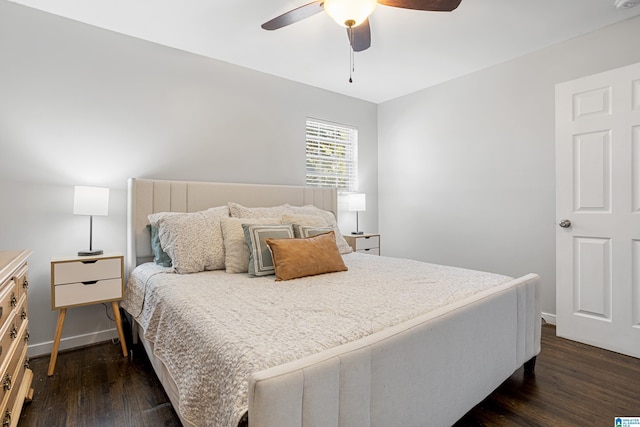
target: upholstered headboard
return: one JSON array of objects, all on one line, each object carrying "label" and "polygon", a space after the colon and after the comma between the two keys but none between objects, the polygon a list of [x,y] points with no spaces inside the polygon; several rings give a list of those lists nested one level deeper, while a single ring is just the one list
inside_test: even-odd
[{"label": "upholstered headboard", "polygon": [[149,214],[159,212],[194,212],[217,206],[225,205],[229,202],[235,202],[248,207],[274,206],[286,203],[296,206],[312,204],[319,208],[333,212],[337,216],[337,189],[330,188],[278,185],[177,181],[130,178],[128,182],[127,243],[127,274],[133,270],[138,264],[152,260],[152,255],[149,232],[147,228]]}]

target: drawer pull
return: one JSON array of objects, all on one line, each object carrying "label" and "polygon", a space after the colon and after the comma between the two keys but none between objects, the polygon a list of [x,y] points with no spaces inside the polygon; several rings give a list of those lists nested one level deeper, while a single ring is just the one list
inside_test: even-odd
[{"label": "drawer pull", "polygon": [[90,281],[86,281],[80,282],[84,285],[93,285],[99,282],[97,281],[99,280],[94,280]]},{"label": "drawer pull", "polygon": [[3,349],[1,345],[0,346],[0,357],[2,354]]},{"label": "drawer pull", "polygon": [[30,361],[28,357],[25,357],[24,363],[24,367],[27,369],[31,368],[30,367]]},{"label": "drawer pull", "polygon": [[30,332],[27,330],[24,337],[25,342],[28,342],[30,338]]},{"label": "drawer pull", "polygon": [[85,261],[81,261],[81,263],[86,264],[92,264],[97,262],[97,260],[83,260]]},{"label": "drawer pull", "polygon": [[18,331],[15,325],[14,324],[10,332],[10,334],[11,338],[14,339],[17,337],[18,333]]},{"label": "drawer pull", "polygon": [[13,292],[10,300],[10,304],[12,307],[16,307],[17,305],[17,298],[16,298],[14,293]]},{"label": "drawer pull", "polygon": [[7,409],[5,412],[5,414],[3,420],[3,427],[7,427],[11,425],[11,412]]},{"label": "drawer pull", "polygon": [[29,284],[27,279],[25,279],[23,283],[23,289],[28,289],[29,285]]},{"label": "drawer pull", "polygon": [[12,382],[11,377],[9,374],[5,374],[5,376],[3,379],[3,389],[7,391],[11,390],[12,386]]},{"label": "drawer pull", "polygon": [[21,314],[21,319],[24,320],[27,318],[27,314],[25,310],[24,309],[23,307]]},{"label": "drawer pull", "polygon": [[4,307],[0,306],[0,319],[2,318],[3,314],[3,308]]}]

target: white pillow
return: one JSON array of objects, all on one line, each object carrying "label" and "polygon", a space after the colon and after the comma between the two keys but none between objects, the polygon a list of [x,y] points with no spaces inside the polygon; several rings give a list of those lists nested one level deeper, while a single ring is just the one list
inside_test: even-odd
[{"label": "white pillow", "polygon": [[287,213],[282,215],[282,223],[288,223],[314,227],[325,227],[329,225],[326,220],[322,217],[318,215],[307,215],[291,214]]},{"label": "white pillow", "polygon": [[[352,248],[346,241],[342,235],[336,221],[335,216],[332,212],[321,209],[313,205],[297,206],[288,205],[284,205],[288,208],[290,214],[319,216],[325,220],[326,224],[332,228],[335,234],[336,243],[340,253],[345,254],[352,252]],[[313,225],[311,224],[301,224],[304,225]]]},{"label": "white pillow", "polygon": [[191,213],[185,213],[167,212],[151,214],[148,218],[151,225],[157,227],[160,241],[162,248],[172,260],[172,266],[177,273],[192,273],[207,270],[216,270],[225,268],[224,247],[221,226],[221,220],[229,216],[228,206],[222,206]]},{"label": "white pillow", "polygon": [[233,202],[228,202],[228,205],[231,217],[236,218],[277,218],[285,213],[289,212],[287,205],[282,205],[271,207],[246,207],[240,204]]},{"label": "white pillow", "polygon": [[244,230],[241,224],[281,224],[282,222],[279,216],[274,218],[224,218],[221,223],[222,233],[224,244],[224,251],[225,269],[227,273],[244,273],[248,272],[249,258],[249,250],[245,238]]}]

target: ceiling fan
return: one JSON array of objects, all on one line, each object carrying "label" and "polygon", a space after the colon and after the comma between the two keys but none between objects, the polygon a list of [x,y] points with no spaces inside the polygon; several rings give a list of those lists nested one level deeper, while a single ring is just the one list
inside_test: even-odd
[{"label": "ceiling fan", "polygon": [[317,0],[289,11],[263,24],[262,28],[266,30],[275,30],[292,24],[314,15],[324,10],[340,25],[346,27],[349,40],[353,51],[358,52],[368,49],[371,44],[371,35],[368,17],[374,10],[377,4],[405,9],[449,12],[455,10],[462,0]]}]

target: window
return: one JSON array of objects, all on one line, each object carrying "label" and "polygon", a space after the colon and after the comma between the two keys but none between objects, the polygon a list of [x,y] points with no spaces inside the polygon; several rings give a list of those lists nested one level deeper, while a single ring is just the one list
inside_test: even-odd
[{"label": "window", "polygon": [[306,125],[306,184],[311,186],[334,187],[342,191],[357,191],[357,129],[351,127],[323,122],[307,118]]}]

